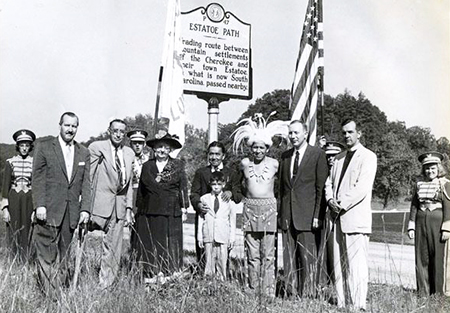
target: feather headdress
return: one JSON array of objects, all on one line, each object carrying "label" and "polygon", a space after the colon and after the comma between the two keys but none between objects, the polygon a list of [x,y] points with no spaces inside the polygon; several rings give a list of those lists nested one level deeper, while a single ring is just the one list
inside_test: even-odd
[{"label": "feather headdress", "polygon": [[241,124],[245,122],[246,124],[239,127],[233,132],[232,136],[234,135],[233,151],[237,152],[238,148],[245,139],[248,146],[252,146],[254,142],[258,141],[262,141],[266,145],[270,147],[272,144],[272,137],[277,136],[287,139],[289,130],[288,129],[289,121],[282,121],[278,120],[268,123],[270,117],[276,114],[278,112],[274,111],[269,116],[266,121],[262,115],[262,113],[255,113],[253,118],[245,118],[239,121],[237,125]]}]

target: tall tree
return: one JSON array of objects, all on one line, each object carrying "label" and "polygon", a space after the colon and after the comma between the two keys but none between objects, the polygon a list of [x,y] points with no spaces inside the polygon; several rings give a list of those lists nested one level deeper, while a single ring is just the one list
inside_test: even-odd
[{"label": "tall tree", "polygon": [[391,202],[395,203],[403,196],[407,195],[410,190],[412,180],[416,173],[416,164],[413,152],[409,146],[406,140],[402,140],[402,136],[405,136],[406,128],[403,133],[401,126],[397,123],[390,123],[390,131],[382,137],[377,155],[378,161],[377,173],[374,188],[374,195],[378,197],[382,200],[383,208],[387,208]]}]

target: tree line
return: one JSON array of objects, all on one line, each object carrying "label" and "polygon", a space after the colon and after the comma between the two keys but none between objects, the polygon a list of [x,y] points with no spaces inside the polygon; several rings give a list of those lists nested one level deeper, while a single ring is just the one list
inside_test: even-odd
[{"label": "tree line", "polygon": [[[378,167],[374,187],[374,196],[380,199],[384,208],[399,201],[410,198],[412,187],[420,171],[420,165],[416,157],[424,152],[433,150],[443,153],[445,157],[444,165],[449,169],[450,142],[446,137],[436,139],[429,128],[414,126],[407,128],[403,121],[389,121],[384,112],[374,105],[361,92],[356,98],[347,90],[335,97],[324,95],[324,105],[318,109],[318,134],[322,135],[321,129],[328,140],[344,142],[341,133],[341,122],[347,118],[355,118],[361,126],[363,134],[361,141],[366,147],[375,152],[378,158]],[[289,108],[290,90],[285,89],[270,91],[254,101],[235,123],[219,124],[219,140],[223,142],[227,149],[227,162],[236,169],[240,159],[247,154],[248,150],[239,151],[238,155],[234,155],[231,150],[233,140],[230,136],[236,128],[237,122],[243,118],[250,117],[257,113],[261,113],[267,118],[272,111],[278,112],[272,119],[289,120],[290,115]],[[185,127],[186,141],[178,157],[185,161],[188,178],[191,182],[196,169],[206,164],[206,152],[208,137],[207,131],[197,128],[188,122]],[[134,117],[128,117],[124,118],[130,129],[140,128],[146,130],[149,134],[149,138],[154,137],[153,118],[150,114],[138,114]],[[0,144],[0,185],[3,181],[4,164],[7,159],[15,154],[15,145]],[[278,157],[289,145],[285,142],[276,140],[270,152],[271,156]],[[88,141],[81,143],[87,146],[93,141],[106,138],[106,131],[96,136],[92,136]],[[228,103],[223,103],[221,107],[225,107]]]}]

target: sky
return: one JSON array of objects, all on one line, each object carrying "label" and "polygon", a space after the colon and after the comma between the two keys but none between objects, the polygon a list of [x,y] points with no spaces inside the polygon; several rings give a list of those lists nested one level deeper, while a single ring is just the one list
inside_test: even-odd
[{"label": "sky", "polygon": [[[73,111],[81,118],[76,140],[84,141],[106,130],[110,120],[143,113],[154,115],[159,69],[161,63],[167,1],[147,0],[0,0],[0,143],[13,143],[12,134],[21,127],[33,130],[38,137],[58,134],[59,116],[66,111]],[[356,97],[361,91],[375,105],[385,112],[390,121],[405,121],[407,128],[416,125],[429,128],[436,137],[450,137],[450,0],[324,0],[325,93],[335,96],[347,89]],[[307,0],[233,0],[223,1],[215,0],[242,20],[252,25],[253,100],[231,100],[220,104],[219,123],[236,122],[243,112],[258,98],[276,89],[290,89],[293,80],[302,27],[307,4]],[[197,127],[208,129],[207,102],[190,95],[186,97],[187,121]],[[188,11],[215,1],[181,0],[181,11]]]}]

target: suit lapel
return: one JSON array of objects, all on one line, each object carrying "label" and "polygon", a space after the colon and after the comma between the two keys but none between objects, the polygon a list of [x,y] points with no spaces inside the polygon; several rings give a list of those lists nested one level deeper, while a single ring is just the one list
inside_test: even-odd
[{"label": "suit lapel", "polygon": [[72,175],[69,182],[70,184],[72,183],[78,169],[78,165],[80,160],[80,151],[79,144],[75,142],[74,143],[73,145],[74,149],[74,158],[72,170]]},{"label": "suit lapel", "polygon": [[68,177],[65,162],[62,150],[57,137],[54,138],[53,145],[54,151],[59,164],[67,180],[68,180]]},{"label": "suit lapel", "polygon": [[289,152],[289,156],[284,159],[283,162],[284,162],[283,167],[283,176],[287,178],[284,180],[286,180],[290,188],[293,184],[293,180],[291,176],[291,169],[292,158],[294,153],[294,149],[290,149]]},{"label": "suit lapel", "polygon": [[302,171],[304,171],[310,158],[311,150],[310,146],[307,144],[306,148],[301,160],[298,168],[298,172],[294,179],[293,184],[294,185],[299,179],[300,174],[301,176]]},{"label": "suit lapel", "polygon": [[109,140],[107,140],[106,142],[105,140],[106,148],[106,154],[105,159],[110,166],[113,170],[114,172],[118,172],[117,171],[115,164],[115,160],[113,158],[113,153],[111,144]]}]

